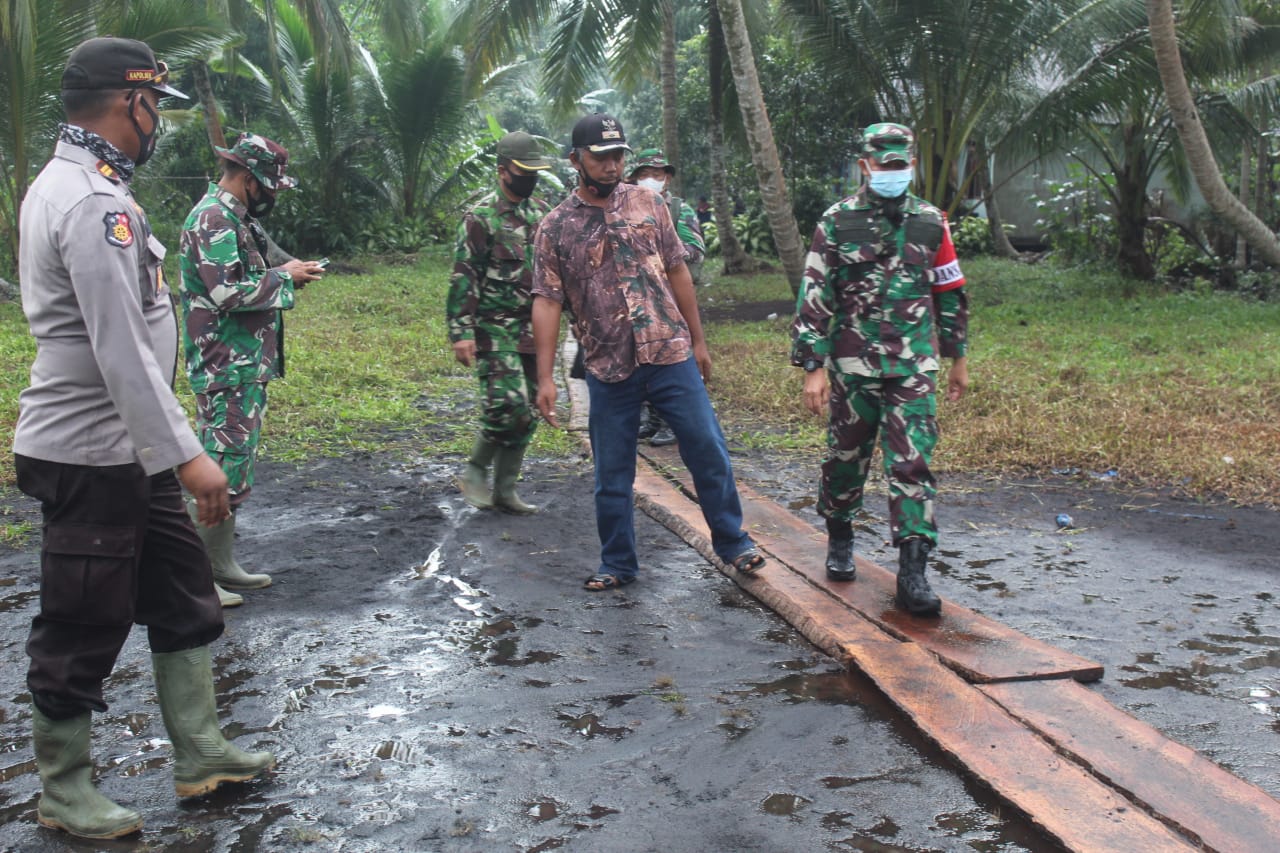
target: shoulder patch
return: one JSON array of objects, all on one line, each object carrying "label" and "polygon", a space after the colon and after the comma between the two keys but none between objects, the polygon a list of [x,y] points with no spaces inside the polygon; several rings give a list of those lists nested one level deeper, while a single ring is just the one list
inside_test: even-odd
[{"label": "shoulder patch", "polygon": [[108,244],[120,248],[126,248],[133,245],[135,239],[130,215],[123,211],[106,213],[103,218],[105,229],[105,239]]},{"label": "shoulder patch", "polygon": [[120,183],[120,179],[115,169],[105,161],[99,159],[95,166],[96,171],[103,176],[114,183]]}]

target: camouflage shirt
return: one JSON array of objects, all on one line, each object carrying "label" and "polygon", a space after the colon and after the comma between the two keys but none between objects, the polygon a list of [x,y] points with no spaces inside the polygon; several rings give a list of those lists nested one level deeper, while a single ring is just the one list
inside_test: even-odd
[{"label": "camouflage shirt", "polygon": [[603,208],[586,203],[574,191],[545,218],[536,236],[533,294],[567,305],[573,318],[575,333],[583,349],[586,368],[600,381],[615,382],[628,378],[638,364],[678,364],[689,358],[692,350],[690,331],[676,304],[666,271],[684,264],[685,253],[664,201],[656,193],[637,186],[618,184]]},{"label": "camouflage shirt", "polygon": [[532,245],[537,226],[549,209],[547,203],[534,197],[514,204],[501,191],[495,191],[466,214],[459,229],[455,259],[446,308],[451,343],[474,338],[478,352],[514,351],[529,354],[535,353],[531,330],[533,259]]},{"label": "camouflage shirt", "polygon": [[939,369],[938,355],[954,358],[965,355],[968,309],[962,276],[943,212],[908,192],[902,199],[885,201],[864,188],[827,209],[815,230],[799,295],[793,330],[792,363],[798,365],[811,358],[821,361],[830,358],[842,373],[871,376],[900,376]]},{"label": "camouflage shirt", "polygon": [[687,264],[694,264],[705,259],[706,252],[705,241],[696,214],[691,206],[679,197],[668,197],[668,209],[675,223],[678,235],[685,248],[685,259]]},{"label": "camouflage shirt", "polygon": [[264,382],[283,374],[283,322],[280,311],[294,307],[295,295],[292,278],[280,269],[269,269],[264,258],[267,243],[264,231],[235,196],[213,183],[208,191],[192,210],[184,224],[180,245],[181,303],[184,318],[183,337],[186,363],[192,391],[203,393],[254,382]]}]

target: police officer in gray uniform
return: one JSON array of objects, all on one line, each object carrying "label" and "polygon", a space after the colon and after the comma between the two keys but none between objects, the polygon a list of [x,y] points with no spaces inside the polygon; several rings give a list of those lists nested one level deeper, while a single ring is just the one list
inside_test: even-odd
[{"label": "police officer in gray uniform", "polygon": [[37,811],[39,823],[87,838],[115,838],[141,830],[142,816],[105,798],[93,785],[90,752],[91,712],[107,710],[102,688],[134,623],[147,626],[160,709],[175,752],[174,783],[178,797],[200,796],[224,782],[250,779],[275,763],[270,752],[245,753],[226,740],[218,727],[208,646],[225,627],[208,557],[185,509],[179,480],[195,496],[201,521],[214,525],[229,513],[227,481],[216,462],[206,455],[172,389],[177,356],[177,323],[162,268],[165,252],[128,187],[134,170],[151,156],[159,126],[158,103],[163,95],[186,97],[167,84],[168,70],[142,41],[98,37],[80,44],[70,55],[61,84],[66,119],[53,157],[29,188],[21,210],[20,274],[23,306],[38,347],[29,387],[20,396],[14,447],[18,487],[41,503],[43,518],[40,606],[27,642],[34,748],[43,789]]}]

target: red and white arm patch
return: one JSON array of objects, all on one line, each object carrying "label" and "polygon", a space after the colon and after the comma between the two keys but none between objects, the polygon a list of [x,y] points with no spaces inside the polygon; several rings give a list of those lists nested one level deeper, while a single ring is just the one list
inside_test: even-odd
[{"label": "red and white arm patch", "polygon": [[966,283],[964,275],[960,268],[950,231],[948,222],[944,214],[943,224],[944,230],[943,240],[935,256],[933,269],[934,279],[932,289],[935,293],[959,288]]},{"label": "red and white arm patch", "polygon": [[105,228],[105,239],[108,244],[120,248],[126,248],[134,244],[134,235],[129,213],[121,212],[109,212],[104,215],[103,220]]}]

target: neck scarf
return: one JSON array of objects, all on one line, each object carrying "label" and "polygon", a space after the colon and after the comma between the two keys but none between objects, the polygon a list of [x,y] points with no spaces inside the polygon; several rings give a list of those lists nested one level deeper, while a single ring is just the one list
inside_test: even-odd
[{"label": "neck scarf", "polygon": [[112,167],[127,184],[131,180],[134,172],[135,164],[114,145],[98,134],[73,124],[61,124],[59,135],[60,141],[85,149]]}]

